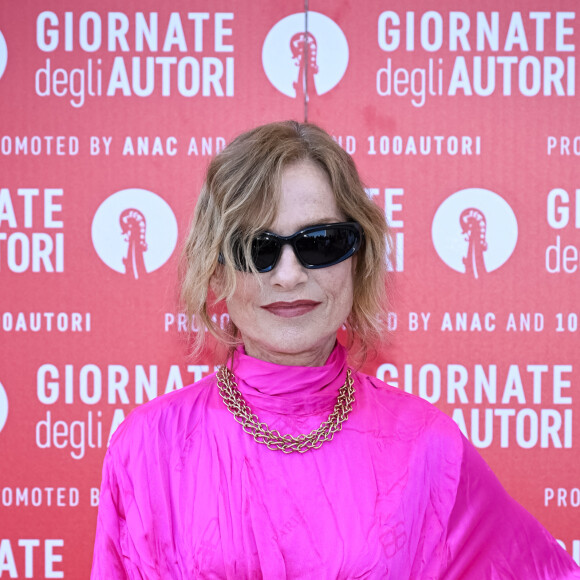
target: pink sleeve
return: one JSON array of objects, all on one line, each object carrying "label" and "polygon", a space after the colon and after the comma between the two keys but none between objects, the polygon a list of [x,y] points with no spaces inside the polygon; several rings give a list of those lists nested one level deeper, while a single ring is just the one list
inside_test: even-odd
[{"label": "pink sleeve", "polygon": [[110,449],[106,455],[103,467],[102,483],[100,493],[97,526],[91,575],[91,580],[109,580],[125,579],[135,577],[127,573],[124,566],[121,543],[121,539],[127,528],[116,475],[113,468],[113,461]]},{"label": "pink sleeve", "polygon": [[513,579],[544,580],[580,579],[580,568],[538,521],[507,494],[489,467],[470,443],[463,437],[463,458],[455,502],[448,521],[444,558],[440,578],[447,580]]}]

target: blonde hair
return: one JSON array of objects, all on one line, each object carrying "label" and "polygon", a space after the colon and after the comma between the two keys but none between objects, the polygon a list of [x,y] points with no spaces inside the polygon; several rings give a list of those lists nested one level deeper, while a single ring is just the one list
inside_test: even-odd
[{"label": "blonde hair", "polygon": [[[254,274],[259,277],[251,259],[251,240],[260,232],[267,229],[276,218],[282,172],[288,165],[308,160],[318,165],[327,175],[339,209],[349,221],[357,221],[365,233],[358,253],[354,275],[353,308],[348,318],[349,346],[358,343],[363,360],[368,350],[383,341],[387,308],[386,291],[387,276],[386,261],[388,230],[384,214],[367,196],[352,158],[322,129],[312,124],[287,121],[260,126],[240,135],[212,160],[208,168],[182,255],[182,275],[181,298],[188,315],[196,318],[199,330],[194,340],[194,352],[200,352],[205,340],[204,324],[222,345],[232,348],[239,343],[238,333],[233,323],[224,331],[212,318],[215,303],[233,296],[236,286],[236,246]],[[213,297],[210,285],[213,276],[219,276],[221,293]],[[217,270],[220,253],[223,257],[223,267]]]}]

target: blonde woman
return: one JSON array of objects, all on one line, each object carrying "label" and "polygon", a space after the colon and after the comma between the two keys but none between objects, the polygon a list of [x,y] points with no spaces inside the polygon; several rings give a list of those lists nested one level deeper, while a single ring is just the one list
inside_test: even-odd
[{"label": "blonde woman", "polygon": [[[116,431],[105,460],[92,577],[107,580],[119,578],[336,579],[370,578],[405,579],[549,579],[580,578],[577,566],[540,524],[505,493],[494,475],[450,419],[428,403],[359,372],[352,361],[377,345],[383,336],[386,238],[387,229],[382,212],[368,199],[351,158],[324,131],[312,125],[289,122],[261,126],[238,137],[210,164],[186,245],[183,298],[188,307],[230,351],[218,373],[136,409]],[[232,322],[225,333],[211,321],[213,308],[224,300]],[[349,333],[348,348],[338,343],[335,335],[345,323]]]}]

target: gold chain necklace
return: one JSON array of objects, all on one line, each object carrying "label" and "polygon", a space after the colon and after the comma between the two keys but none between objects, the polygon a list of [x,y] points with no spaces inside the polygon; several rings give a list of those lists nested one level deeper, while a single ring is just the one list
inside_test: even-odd
[{"label": "gold chain necklace", "polygon": [[237,385],[234,374],[225,366],[220,368],[216,376],[220,394],[227,408],[233,415],[235,420],[240,423],[244,431],[252,436],[257,443],[265,444],[270,450],[279,450],[285,453],[299,452],[303,453],[311,449],[318,449],[324,442],[332,440],[335,433],[341,430],[343,422],[347,420],[353,404],[355,390],[350,368],[348,369],[345,383],[340,388],[336,404],[328,419],[316,429],[307,434],[302,434],[295,436],[287,434],[283,435],[278,430],[270,429],[267,424],[260,422],[259,418],[251,411]]}]

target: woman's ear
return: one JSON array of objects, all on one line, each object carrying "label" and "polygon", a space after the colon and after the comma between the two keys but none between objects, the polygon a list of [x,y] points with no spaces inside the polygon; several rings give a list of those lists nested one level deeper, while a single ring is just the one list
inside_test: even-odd
[{"label": "woman's ear", "polygon": [[210,278],[209,283],[210,290],[211,290],[215,297],[222,296],[224,288],[224,267],[222,264],[218,264],[215,269]]},{"label": "woman's ear", "polygon": [[215,298],[218,298],[224,296],[226,287],[226,267],[222,264],[217,264],[209,280],[209,287],[213,294]]}]

